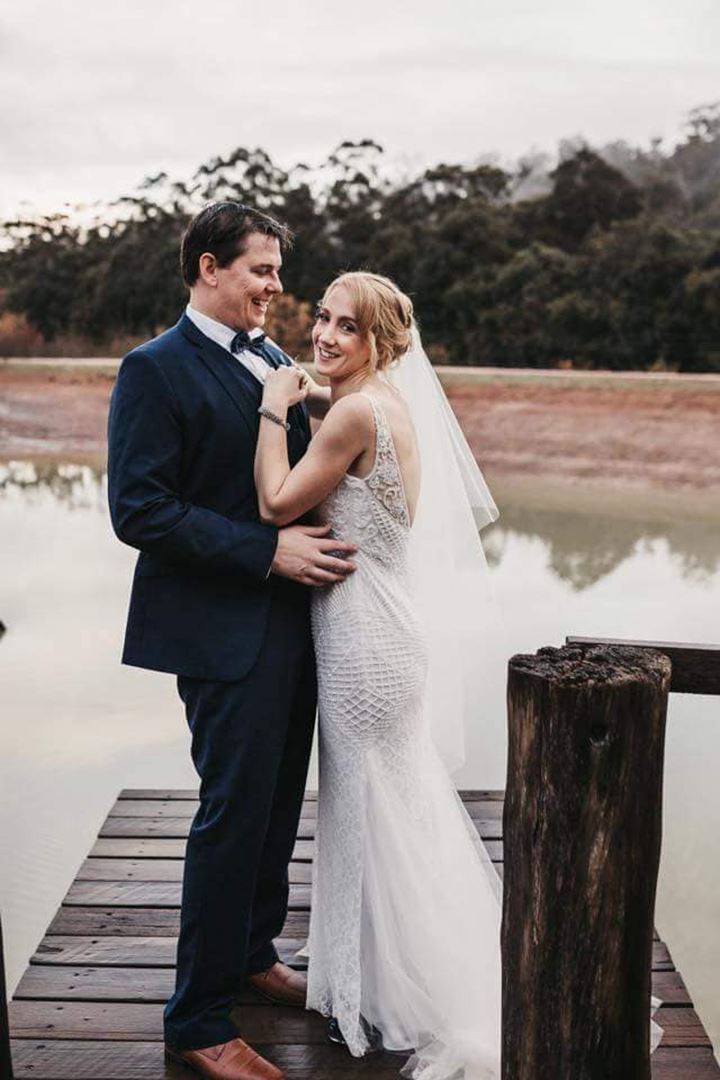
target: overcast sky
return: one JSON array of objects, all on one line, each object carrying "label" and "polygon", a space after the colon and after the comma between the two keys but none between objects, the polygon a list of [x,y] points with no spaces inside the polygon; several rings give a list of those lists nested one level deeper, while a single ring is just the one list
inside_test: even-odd
[{"label": "overcast sky", "polygon": [[202,161],[240,146],[261,146],[282,164],[317,163],[342,140],[370,137],[381,142],[390,156],[412,166],[447,160],[468,162],[493,154],[506,163],[531,149],[554,151],[560,139],[580,134],[596,145],[618,138],[645,145],[656,134],[673,143],[690,108],[720,98],[720,0],[359,0],[253,0],[0,0],[0,216],[15,213],[23,200],[43,209],[55,209],[63,203],[111,198],[133,188],[145,175],[162,170],[185,179]]}]

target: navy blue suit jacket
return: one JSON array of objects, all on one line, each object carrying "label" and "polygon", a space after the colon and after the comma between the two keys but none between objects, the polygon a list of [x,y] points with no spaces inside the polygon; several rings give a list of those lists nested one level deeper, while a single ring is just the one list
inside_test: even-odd
[{"label": "navy blue suit jacket", "polygon": [[[260,384],[236,358],[210,340],[184,314],[175,327],[129,353],[122,362],[112,397],[109,418],[108,485],[112,524],[119,539],[140,550],[133,582],[123,657],[126,664],[198,678],[228,681],[242,678],[252,666],[260,648],[273,589],[283,589],[302,603],[309,604],[309,591],[289,581],[268,576],[277,543],[277,529],[260,523],[253,474],[259,419],[256,411],[262,396]],[[300,404],[289,411],[288,454],[293,465],[306,450],[310,436],[306,409]],[[268,346],[277,364],[291,362],[277,347]]]}]

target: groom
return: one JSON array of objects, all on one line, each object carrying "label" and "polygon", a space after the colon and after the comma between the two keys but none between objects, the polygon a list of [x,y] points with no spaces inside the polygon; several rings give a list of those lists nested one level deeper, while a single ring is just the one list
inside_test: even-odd
[{"label": "groom", "polygon": [[[191,221],[182,240],[181,265],[191,302],[175,327],[129,353],[122,363],[110,406],[108,481],[112,522],[119,539],[139,550],[130,603],[123,662],[176,675],[192,736],[192,758],[200,779],[200,803],[189,833],[186,853],[175,992],[165,1010],[166,1051],[206,1077],[227,1080],[278,1080],[283,1074],[240,1039],[229,1012],[246,982],[272,1001],[304,1006],[305,979],[280,962],[272,940],[282,932],[288,904],[288,872],[302,803],[316,707],[316,674],[309,619],[310,587],[327,587],[355,569],[343,557],[356,549],[328,537],[328,529],[296,524],[279,530],[259,522],[253,467],[263,381],[268,368],[291,362],[262,332],[269,304],[282,290],[279,274],[290,236],[285,226],[242,203],[224,202],[208,206]],[[289,410],[288,452],[292,465],[304,454],[311,434],[304,404]]]}]

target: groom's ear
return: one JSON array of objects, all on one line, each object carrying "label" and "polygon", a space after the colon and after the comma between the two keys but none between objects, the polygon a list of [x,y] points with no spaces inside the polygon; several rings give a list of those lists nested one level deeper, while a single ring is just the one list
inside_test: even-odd
[{"label": "groom's ear", "polygon": [[217,273],[218,265],[216,256],[208,252],[206,252],[200,255],[198,262],[198,276],[203,282],[211,287],[216,287],[218,282]]}]

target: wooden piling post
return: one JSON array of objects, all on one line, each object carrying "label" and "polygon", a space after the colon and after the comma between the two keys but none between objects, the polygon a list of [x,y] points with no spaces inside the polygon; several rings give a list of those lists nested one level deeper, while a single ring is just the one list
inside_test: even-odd
[{"label": "wooden piling post", "polygon": [[502,940],[503,964],[503,1080],[650,1080],[649,1043],[651,964],[655,896],[660,853],[665,722],[671,666],[665,655],[630,648],[566,646],[513,657],[509,664],[508,693],[509,750],[504,822],[505,858]]}]

